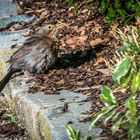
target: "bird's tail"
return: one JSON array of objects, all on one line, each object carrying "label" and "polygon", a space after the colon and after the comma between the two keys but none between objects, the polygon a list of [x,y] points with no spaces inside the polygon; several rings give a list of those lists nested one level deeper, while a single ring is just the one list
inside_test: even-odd
[{"label": "bird's tail", "polygon": [[8,73],[6,75],[0,82],[0,93],[2,91],[11,78],[13,74],[13,73],[12,69],[9,69]]}]

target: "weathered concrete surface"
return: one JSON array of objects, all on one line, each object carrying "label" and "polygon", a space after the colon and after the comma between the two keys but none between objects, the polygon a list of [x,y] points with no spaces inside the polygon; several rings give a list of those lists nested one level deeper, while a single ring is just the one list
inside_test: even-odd
[{"label": "weathered concrete surface", "polygon": [[0,0],[0,17],[2,17],[10,15],[15,15],[16,13],[16,9],[15,5],[12,4],[12,0]]},{"label": "weathered concrete surface", "polygon": [[23,15],[17,15],[13,16],[9,16],[1,18],[0,19],[0,29],[5,28],[8,26],[10,26],[16,23],[23,23],[21,24],[26,23],[30,23],[34,21],[35,21],[36,17],[30,17]]}]

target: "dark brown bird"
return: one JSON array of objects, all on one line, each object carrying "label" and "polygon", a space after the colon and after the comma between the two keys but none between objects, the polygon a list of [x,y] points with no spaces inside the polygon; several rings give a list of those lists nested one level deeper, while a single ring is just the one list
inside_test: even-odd
[{"label": "dark brown bird", "polygon": [[45,72],[53,66],[54,66],[57,61],[58,55],[57,50],[58,42],[56,38],[56,34],[57,35],[60,28],[62,28],[62,25],[58,24],[60,25],[47,25],[41,29],[38,33],[27,39],[24,43],[11,57],[8,62],[10,63],[10,67],[8,72],[6,76],[0,81],[0,93],[10,79],[13,74],[18,71],[26,71],[30,73],[43,73]]}]

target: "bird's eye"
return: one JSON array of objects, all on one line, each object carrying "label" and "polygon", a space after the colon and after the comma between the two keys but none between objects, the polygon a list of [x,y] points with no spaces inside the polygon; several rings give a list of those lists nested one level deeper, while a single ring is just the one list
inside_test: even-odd
[{"label": "bird's eye", "polygon": [[52,26],[48,26],[48,29],[52,29]]}]

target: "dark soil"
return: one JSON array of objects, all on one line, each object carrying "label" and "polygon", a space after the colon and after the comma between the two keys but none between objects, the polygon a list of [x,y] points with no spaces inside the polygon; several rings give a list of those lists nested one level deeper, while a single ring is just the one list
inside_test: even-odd
[{"label": "dark soil", "polygon": [[10,140],[10,139],[12,140],[16,140],[14,139],[21,140],[30,140],[30,138],[25,129],[17,119],[15,116],[15,115],[8,106],[6,101],[5,101],[4,97],[0,96],[0,139],[7,140],[5,139]]}]

